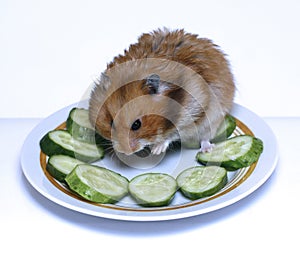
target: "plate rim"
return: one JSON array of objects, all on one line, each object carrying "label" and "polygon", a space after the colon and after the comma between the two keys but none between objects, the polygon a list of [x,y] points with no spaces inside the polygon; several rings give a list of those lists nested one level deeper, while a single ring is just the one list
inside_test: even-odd
[{"label": "plate rim", "polygon": [[[48,193],[43,186],[32,177],[33,173],[38,172],[37,167],[30,168],[26,155],[28,152],[28,148],[33,146],[31,143],[36,134],[42,135],[41,134],[44,125],[53,125],[53,130],[60,122],[56,122],[56,118],[60,118],[61,114],[68,112],[73,107],[77,107],[83,103],[81,102],[72,104],[61,109],[48,116],[35,126],[27,136],[23,144],[21,151],[21,165],[24,175],[30,184],[42,195],[52,201],[62,206],[78,212],[99,217],[121,220],[134,221],[157,221],[179,219],[199,215],[217,210],[239,201],[249,195],[265,183],[275,170],[278,160],[278,149],[277,140],[272,130],[265,122],[265,121],[247,108],[236,103],[233,106],[232,115],[245,123],[254,134],[256,136],[260,138],[253,129],[239,117],[237,117],[242,111],[255,120],[260,123],[262,129],[268,132],[268,138],[271,138],[273,149],[273,154],[271,158],[271,165],[269,165],[268,169],[263,175],[256,174],[256,178],[260,178],[254,184],[247,189],[237,194],[231,195],[237,192],[229,192],[223,196],[219,197],[218,201],[210,202],[214,200],[208,201],[213,205],[205,204],[206,205],[201,204],[201,208],[186,208],[185,212],[156,211],[152,212],[147,212],[142,215],[131,212],[120,211],[112,212],[103,212],[102,208],[98,206],[98,211],[94,208],[89,207],[90,204],[77,204],[72,200],[66,197],[62,197],[59,193],[54,190]],[[259,170],[255,169],[248,179],[242,183],[247,185],[247,181]],[[39,145],[39,139],[36,138],[34,148]],[[263,165],[259,159],[257,164],[257,168]],[[41,166],[38,165],[39,170],[43,172]],[[47,180],[46,184],[49,183],[53,186],[50,181]],[[265,151],[265,140],[264,142],[264,153]],[[253,128],[258,132],[257,128]],[[41,157],[38,154],[38,159]],[[44,172],[42,177],[45,177]]]}]

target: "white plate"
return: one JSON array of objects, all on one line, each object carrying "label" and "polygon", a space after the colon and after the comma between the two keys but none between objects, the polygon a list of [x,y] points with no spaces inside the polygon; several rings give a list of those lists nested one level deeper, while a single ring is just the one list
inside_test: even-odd
[{"label": "white plate", "polygon": [[[234,134],[237,135],[247,133],[252,133],[264,142],[264,150],[258,162],[250,167],[229,173],[229,181],[225,188],[213,196],[198,200],[192,201],[182,196],[180,192],[177,192],[173,200],[169,206],[157,208],[145,208],[137,205],[134,200],[127,196],[117,203],[113,205],[104,205],[92,203],[84,200],[75,195],[45,172],[43,170],[41,165],[45,164],[46,159],[40,151],[39,142],[42,137],[49,131],[55,128],[65,122],[71,108],[87,106],[81,102],[78,104],[74,104],[64,108],[45,119],[33,129],[26,139],[23,146],[21,154],[21,163],[24,174],[32,186],[39,192],[47,198],[58,204],[76,211],[96,216],[114,219],[137,221],[152,221],[176,219],[194,216],[213,211],[227,206],[236,202],[250,194],[259,187],[270,177],[274,170],[277,163],[278,155],[276,139],[272,131],[262,119],[247,109],[239,105],[234,104],[231,114],[238,119],[238,126]],[[149,158],[138,158],[131,160],[130,167],[118,160],[116,156],[112,158],[108,155],[102,160],[95,164],[114,170],[130,179],[136,175],[146,172],[164,172],[172,175],[176,177],[180,171],[198,164],[195,160],[197,150],[187,149],[180,150],[175,151],[171,151],[161,157]]]}]

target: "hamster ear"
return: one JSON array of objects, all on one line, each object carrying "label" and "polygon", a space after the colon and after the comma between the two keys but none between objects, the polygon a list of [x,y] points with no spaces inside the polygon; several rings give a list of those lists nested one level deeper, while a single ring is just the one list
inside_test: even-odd
[{"label": "hamster ear", "polygon": [[159,93],[160,80],[160,76],[156,74],[153,74],[149,76],[146,79],[146,85],[149,89],[150,90],[150,94],[155,94]]}]

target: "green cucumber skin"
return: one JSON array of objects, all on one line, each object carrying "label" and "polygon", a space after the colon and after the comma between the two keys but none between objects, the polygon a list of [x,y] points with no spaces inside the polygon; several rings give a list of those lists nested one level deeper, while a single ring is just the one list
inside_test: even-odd
[{"label": "green cucumber skin", "polygon": [[[253,137],[253,142],[250,149],[247,154],[244,155],[234,160],[230,160],[222,162],[213,162],[209,161],[209,162],[201,160],[201,154],[203,153],[197,153],[196,158],[199,163],[206,165],[215,165],[223,167],[227,170],[230,171],[234,171],[239,169],[245,167],[249,166],[257,161],[263,151],[263,141],[258,138]],[[230,139],[234,139],[234,136],[233,138]]]},{"label": "green cucumber skin", "polygon": [[170,195],[170,199],[169,197],[168,200],[159,201],[155,202],[146,202],[142,199],[141,199],[137,196],[131,193],[130,193],[138,204],[139,205],[145,207],[157,207],[166,206],[170,204],[174,197],[176,192],[171,196]]},{"label": "green cucumber skin", "polygon": [[[57,144],[50,139],[49,135],[51,132],[55,132],[56,131],[51,131],[44,135],[43,137],[40,141],[40,147],[43,153],[45,153],[47,156],[58,155],[60,154],[69,156],[85,162],[93,162],[102,159],[104,156],[104,150],[100,147],[98,147],[99,155],[97,158],[84,155],[78,153],[71,150],[65,148],[60,145]],[[68,131],[63,131],[66,132]]]},{"label": "green cucumber skin", "polygon": [[46,165],[46,170],[56,179],[61,182],[65,182],[65,180],[66,176],[68,175],[58,170],[48,161]]},{"label": "green cucumber skin", "polygon": [[66,122],[66,127],[68,132],[76,139],[80,141],[92,144],[100,144],[105,140],[94,130],[89,128],[83,127],[76,123],[72,118],[72,114],[75,110],[79,109],[75,107],[70,112]]},{"label": "green cucumber skin", "polygon": [[[234,117],[228,114],[227,114],[224,119],[227,128],[220,134],[215,136],[211,141],[211,142],[215,143],[223,141],[229,137],[234,131],[236,127],[236,122]],[[218,134],[218,131],[217,132]]]},{"label": "green cucumber skin", "polygon": [[74,152],[70,150],[66,149],[55,143],[50,139],[49,134],[54,131],[51,131],[44,135],[40,141],[40,147],[43,153],[44,153],[49,156],[61,154],[63,155],[67,155],[73,157],[74,157]]},{"label": "green cucumber skin", "polygon": [[[52,161],[55,157],[56,159],[60,157],[60,156],[63,157],[65,159],[66,156],[64,155],[54,155],[49,157],[46,165],[46,169],[49,173],[52,176],[56,179],[61,182],[65,182],[65,179],[68,174],[71,173],[72,170],[69,171],[71,172],[66,172],[68,173],[59,170],[59,167],[55,166],[55,164],[53,165]],[[76,164],[72,169],[76,167],[77,165],[85,163],[77,160]],[[75,158],[74,160],[76,161]]]},{"label": "green cucumber skin", "polygon": [[65,179],[70,189],[85,199],[90,200],[88,201],[104,204],[112,204],[116,203],[119,199],[113,199],[91,188],[87,185],[83,183],[82,182],[78,177],[75,172],[71,172]]},{"label": "green cucumber skin", "polygon": [[192,200],[195,200],[206,197],[213,195],[219,191],[227,184],[228,180],[227,175],[225,175],[222,180],[221,183],[217,186],[213,188],[203,192],[193,192],[187,191],[183,188],[181,186],[180,191],[181,191],[183,195]]},{"label": "green cucumber skin", "polygon": [[167,200],[158,201],[154,202],[147,202],[143,199],[142,199],[137,195],[131,191],[129,190],[130,195],[133,197],[138,204],[139,205],[145,207],[158,207],[165,206],[169,205],[172,201],[174,197],[177,190],[171,195],[169,196]]}]

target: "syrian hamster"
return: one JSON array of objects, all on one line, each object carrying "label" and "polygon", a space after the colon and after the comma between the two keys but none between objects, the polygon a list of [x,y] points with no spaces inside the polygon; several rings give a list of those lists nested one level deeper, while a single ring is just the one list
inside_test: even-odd
[{"label": "syrian hamster", "polygon": [[139,151],[146,147],[150,147],[152,154],[160,154],[166,151],[172,141],[179,140],[184,143],[197,143],[202,151],[210,151],[214,145],[209,142],[214,136],[219,125],[232,107],[235,89],[234,79],[226,56],[217,45],[207,38],[200,38],[194,34],[186,33],[183,29],[177,30],[158,29],[152,32],[141,35],[136,43],[131,45],[122,55],[118,55],[108,64],[106,69],[95,83],[95,86],[91,93],[89,103],[89,115],[91,123],[102,136],[111,141],[116,151],[129,155]]}]

